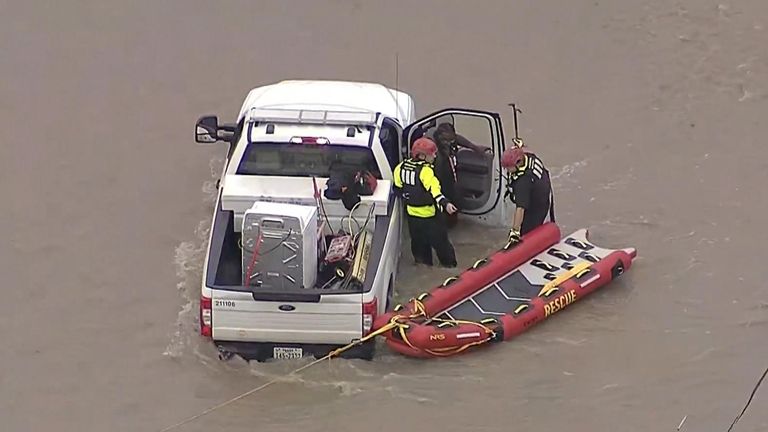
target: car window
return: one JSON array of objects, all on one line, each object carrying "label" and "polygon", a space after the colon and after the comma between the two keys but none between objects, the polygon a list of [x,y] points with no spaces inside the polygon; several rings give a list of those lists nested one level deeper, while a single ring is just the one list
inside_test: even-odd
[{"label": "car window", "polygon": [[380,141],[391,170],[394,170],[395,166],[400,162],[400,152],[399,145],[400,137],[397,128],[387,121],[384,121],[379,136]]},{"label": "car window", "polygon": [[368,147],[362,147],[331,145],[279,143],[265,143],[259,142],[249,144],[237,169],[237,174],[248,175],[279,176],[305,176],[330,177],[330,170],[338,168],[349,170],[368,170],[380,180],[381,175],[372,153]]}]

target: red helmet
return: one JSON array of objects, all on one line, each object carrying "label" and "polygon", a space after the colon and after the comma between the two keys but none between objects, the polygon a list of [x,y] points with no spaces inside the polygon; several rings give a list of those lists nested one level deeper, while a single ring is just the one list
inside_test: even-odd
[{"label": "red helmet", "polygon": [[413,144],[411,150],[411,155],[414,157],[421,155],[426,156],[434,156],[437,152],[437,147],[434,141],[425,137],[423,137],[416,140]]},{"label": "red helmet", "polygon": [[525,151],[521,148],[516,146],[507,149],[503,154],[501,160],[501,164],[503,168],[510,169],[516,167],[519,162],[525,157]]}]

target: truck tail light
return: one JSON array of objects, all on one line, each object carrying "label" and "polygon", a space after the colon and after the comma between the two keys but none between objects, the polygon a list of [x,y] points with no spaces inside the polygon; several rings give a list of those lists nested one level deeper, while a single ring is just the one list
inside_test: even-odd
[{"label": "truck tail light", "polygon": [[377,316],[377,301],[375,297],[371,302],[365,303],[362,304],[362,318],[363,336],[368,335],[371,331],[375,320]]},{"label": "truck tail light", "polygon": [[201,295],[200,302],[200,332],[202,336],[211,337],[212,335],[212,299]]}]

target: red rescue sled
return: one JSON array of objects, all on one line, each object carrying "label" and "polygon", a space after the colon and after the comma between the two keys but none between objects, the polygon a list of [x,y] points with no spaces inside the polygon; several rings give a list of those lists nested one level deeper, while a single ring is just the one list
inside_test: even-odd
[{"label": "red rescue sled", "polygon": [[408,356],[423,358],[450,356],[487,343],[509,340],[602,287],[629,269],[636,255],[635,248],[614,250],[601,248],[589,242],[587,229],[579,230],[561,239],[560,231],[556,223],[547,223],[528,233],[517,245],[508,245],[486,258],[479,261],[458,276],[447,279],[444,283],[379,317],[373,325],[386,339],[386,343],[391,349]]}]

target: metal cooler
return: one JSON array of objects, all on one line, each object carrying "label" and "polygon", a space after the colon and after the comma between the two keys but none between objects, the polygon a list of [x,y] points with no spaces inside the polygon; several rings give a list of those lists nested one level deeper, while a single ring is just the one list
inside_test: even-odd
[{"label": "metal cooler", "polygon": [[[243,285],[272,290],[291,290],[313,288],[317,277],[318,253],[318,212],[316,206],[311,206],[257,201],[244,213],[242,227],[242,275]],[[254,249],[257,253],[254,260]]]}]

